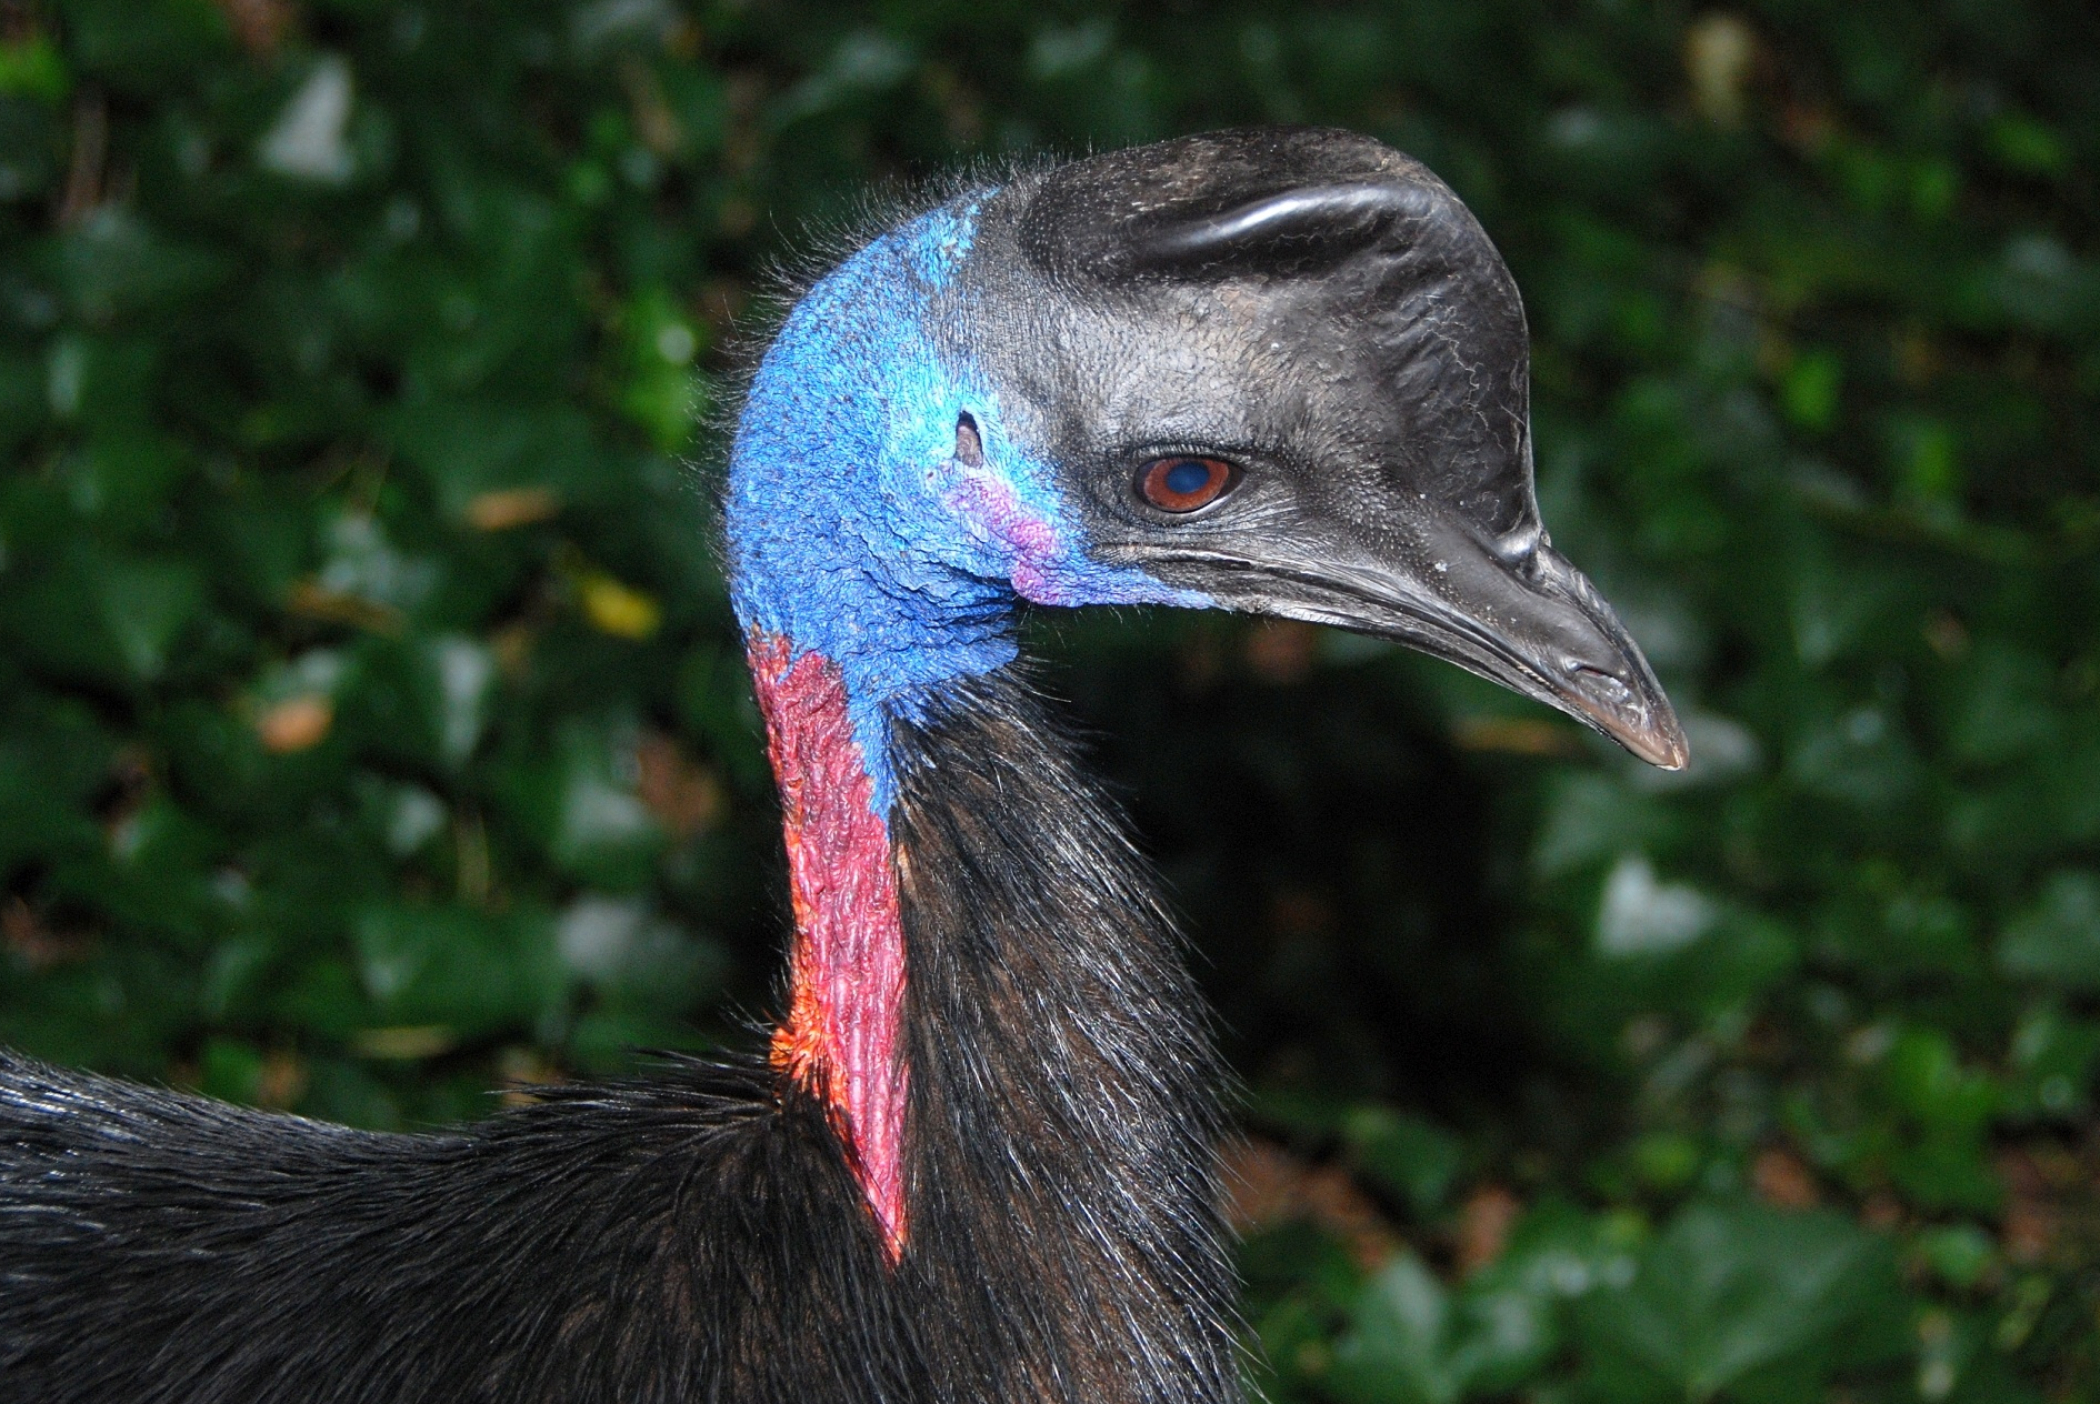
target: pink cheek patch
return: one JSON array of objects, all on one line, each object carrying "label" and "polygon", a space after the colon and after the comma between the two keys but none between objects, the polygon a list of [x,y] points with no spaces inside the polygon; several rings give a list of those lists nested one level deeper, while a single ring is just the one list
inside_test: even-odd
[{"label": "pink cheek patch", "polygon": [[1005,564],[1012,585],[1021,596],[1037,604],[1062,605],[1078,603],[1058,579],[1063,572],[1057,530],[1021,502],[1009,483],[985,473],[970,473],[946,495],[946,504],[964,519],[977,525],[992,541],[1004,548]]},{"label": "pink cheek patch", "polygon": [[1011,538],[1016,550],[1010,576],[1014,588],[1025,598],[1038,604],[1055,605],[1077,603],[1051,578],[1057,557],[1056,533],[1048,524],[1037,520],[1019,522]]}]

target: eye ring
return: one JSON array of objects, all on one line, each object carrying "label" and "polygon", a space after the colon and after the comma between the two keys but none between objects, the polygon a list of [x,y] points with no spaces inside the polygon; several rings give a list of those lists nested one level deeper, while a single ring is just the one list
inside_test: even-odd
[{"label": "eye ring", "polygon": [[1135,484],[1137,495],[1149,506],[1160,511],[1178,515],[1192,513],[1210,505],[1228,493],[1236,484],[1240,475],[1237,467],[1224,459],[1194,455],[1171,455],[1146,462],[1139,470]]}]

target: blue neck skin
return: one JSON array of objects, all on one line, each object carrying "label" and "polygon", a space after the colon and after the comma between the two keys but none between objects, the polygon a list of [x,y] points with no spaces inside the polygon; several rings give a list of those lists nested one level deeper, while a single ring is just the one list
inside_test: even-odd
[{"label": "blue neck skin", "polygon": [[[892,718],[919,719],[945,686],[1001,667],[1016,657],[1015,614],[1021,598],[1042,604],[1138,603],[1209,605],[1207,596],[1167,586],[1136,569],[1098,564],[1050,466],[1012,436],[996,392],[968,361],[936,345],[929,324],[931,306],[970,254],[982,195],[931,212],[879,238],[834,270],[797,305],[761,365],[739,419],[726,504],[734,606],[745,633],[784,637],[793,657],[816,651],[840,668],[854,735],[872,782],[872,808],[885,819],[896,793],[889,738]],[[957,422],[964,413],[976,422],[982,446],[981,466],[956,458]]]}]

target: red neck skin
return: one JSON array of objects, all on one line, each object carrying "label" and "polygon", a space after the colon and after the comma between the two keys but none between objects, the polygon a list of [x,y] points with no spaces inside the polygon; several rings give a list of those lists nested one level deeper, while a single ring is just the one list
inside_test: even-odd
[{"label": "red neck skin", "polygon": [[902,1254],[906,1235],[903,1147],[909,1073],[903,1057],[904,949],[896,879],[887,824],[872,808],[872,784],[852,731],[841,673],[830,660],[812,651],[792,660],[786,639],[753,634],[747,647],[781,800],[795,924],[789,1013],[772,1037],[770,1061],[805,1090],[827,1102],[893,1262]]}]

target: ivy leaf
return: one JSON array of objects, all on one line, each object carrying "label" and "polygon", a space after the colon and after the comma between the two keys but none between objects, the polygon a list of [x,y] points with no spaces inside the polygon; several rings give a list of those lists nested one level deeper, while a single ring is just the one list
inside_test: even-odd
[{"label": "ivy leaf", "polygon": [[1691,1401],[1706,1401],[1755,1373],[1782,1369],[1820,1379],[1840,1362],[1838,1338],[1893,1288],[1891,1255],[1883,1243],[1837,1214],[1789,1214],[1753,1204],[1697,1204],[1684,1210],[1640,1258],[1632,1282],[1592,1294],[1577,1312],[1582,1337],[1591,1347]]}]

